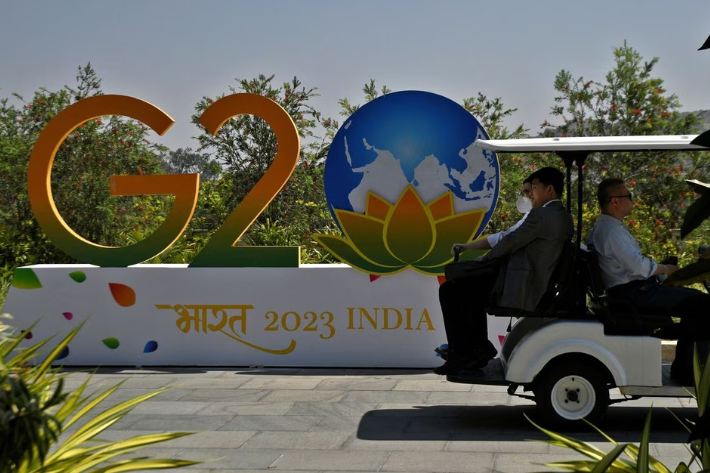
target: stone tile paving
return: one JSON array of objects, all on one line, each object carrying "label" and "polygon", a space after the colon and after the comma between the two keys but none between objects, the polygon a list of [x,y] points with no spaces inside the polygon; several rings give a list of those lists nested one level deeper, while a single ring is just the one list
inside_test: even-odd
[{"label": "stone tile paving", "polygon": [[[101,369],[89,379],[88,392],[123,383],[107,402],[107,406],[161,388],[170,388],[152,400],[143,403],[102,435],[108,439],[123,439],[152,432],[185,431],[197,433],[144,450],[141,454],[206,461],[195,468],[177,470],[185,473],[270,471],[289,472],[527,472],[544,470],[542,463],[578,459],[579,455],[538,442],[547,438],[528,423],[524,415],[535,418],[534,404],[529,400],[507,396],[504,387],[453,384],[426,370],[326,369],[231,369],[167,368],[163,369]],[[654,411],[651,453],[674,469],[678,462],[690,458],[684,444],[687,434],[668,409],[681,418],[697,417],[694,400],[674,399],[642,399],[612,406],[600,427],[619,442],[638,442],[645,417],[652,403]],[[570,434],[608,451],[610,447],[596,432],[587,431]],[[85,370],[70,373],[68,386],[78,387],[88,376]]]}]

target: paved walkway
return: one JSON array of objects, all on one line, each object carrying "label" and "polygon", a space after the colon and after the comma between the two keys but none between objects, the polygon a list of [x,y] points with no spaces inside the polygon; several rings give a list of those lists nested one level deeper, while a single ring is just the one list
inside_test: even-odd
[{"label": "paved walkway", "polygon": [[[104,369],[92,377],[90,388],[105,388],[125,379],[125,383],[109,401],[113,403],[163,387],[172,388],[153,400],[143,403],[104,434],[104,438],[119,439],[150,432],[193,431],[198,433],[144,451],[150,455],[206,461],[196,468],[176,470],[184,473],[276,470],[282,472],[366,472],[389,471],[422,472],[522,472],[545,470],[541,463],[579,458],[570,451],[531,441],[546,439],[525,420],[523,414],[534,415],[534,403],[506,395],[505,388],[453,384],[427,370],[278,369],[229,369]],[[653,402],[652,453],[673,470],[679,462],[690,458],[683,442],[688,436],[667,408],[682,418],[697,416],[694,400],[657,398],[639,400],[611,406],[601,428],[619,442],[638,442],[648,408]],[[607,452],[610,448],[596,432],[573,433],[575,437],[597,444]],[[72,371],[68,386],[76,387],[88,375]]]}]

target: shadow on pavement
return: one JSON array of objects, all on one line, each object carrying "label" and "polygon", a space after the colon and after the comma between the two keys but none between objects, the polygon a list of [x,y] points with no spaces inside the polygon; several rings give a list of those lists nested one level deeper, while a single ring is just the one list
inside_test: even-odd
[{"label": "shadow on pavement", "polygon": [[64,366],[60,369],[65,372],[80,372],[106,374],[196,374],[214,372],[232,372],[232,374],[241,375],[259,376],[263,375],[274,376],[378,376],[431,374],[433,368],[425,369],[379,368],[344,368],[280,367],[219,366],[199,367],[153,366],[138,367],[134,366],[113,366],[96,368],[95,366]]},{"label": "shadow on pavement", "polygon": [[[542,421],[536,417],[535,406],[461,406],[424,405],[405,409],[384,409],[367,412],[362,418],[357,431],[357,438],[368,440],[447,440],[502,441],[549,440],[547,436],[529,423],[524,414],[537,423]],[[627,407],[611,406],[598,427],[617,442],[639,442],[649,407]],[[686,443],[689,434],[672,414],[684,419],[697,420],[697,408],[671,408],[670,410],[658,406],[653,409],[651,428],[651,443]],[[576,431],[568,431],[563,434],[588,442],[605,442],[604,438],[590,427]]]}]

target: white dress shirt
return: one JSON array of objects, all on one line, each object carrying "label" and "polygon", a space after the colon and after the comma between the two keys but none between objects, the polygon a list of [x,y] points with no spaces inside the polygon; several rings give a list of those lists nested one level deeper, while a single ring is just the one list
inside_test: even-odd
[{"label": "white dress shirt", "polygon": [[491,248],[495,247],[502,238],[519,228],[528,216],[529,212],[526,212],[523,216],[516,224],[504,231],[489,235],[487,238],[487,240]]},{"label": "white dress shirt", "polygon": [[593,246],[597,254],[603,281],[607,289],[636,280],[648,279],[656,270],[657,265],[652,259],[644,256],[638,243],[627,229],[623,222],[609,215],[601,214],[595,226],[587,239],[587,245]]},{"label": "white dress shirt", "polygon": [[[504,231],[493,234],[488,236],[487,240],[492,249],[494,247],[499,243],[499,241],[503,238],[514,231],[522,225],[530,212],[526,212],[523,216],[516,224]],[[560,201],[560,199],[554,199],[545,203],[542,207],[545,207],[552,202],[556,201]]]}]

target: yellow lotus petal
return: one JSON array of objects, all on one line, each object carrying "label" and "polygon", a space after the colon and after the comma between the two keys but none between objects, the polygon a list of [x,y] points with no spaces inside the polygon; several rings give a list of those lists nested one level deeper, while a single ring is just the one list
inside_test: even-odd
[{"label": "yellow lotus petal", "polygon": [[430,252],[423,258],[415,263],[416,268],[421,268],[429,266],[437,266],[452,260],[451,248],[455,243],[466,242],[470,241],[476,234],[486,213],[486,209],[475,210],[455,215],[436,222],[436,241],[434,246]]},{"label": "yellow lotus petal", "polygon": [[413,263],[421,259],[429,253],[434,244],[435,231],[431,216],[416,192],[410,184],[401,195],[385,222],[385,243],[389,252],[404,263]]},{"label": "yellow lotus petal", "polygon": [[392,206],[385,200],[379,196],[371,192],[367,192],[367,198],[365,215],[384,221],[386,218]]},{"label": "yellow lotus petal", "polygon": [[353,247],[357,249],[359,253],[372,262],[382,266],[389,266],[398,267],[404,263],[392,256],[386,247],[383,236],[384,230],[384,223],[372,217],[353,212],[335,209],[336,216],[345,235]]},{"label": "yellow lotus petal", "polygon": [[397,267],[388,267],[379,265],[370,261],[361,254],[357,249],[353,247],[349,241],[341,237],[332,235],[324,235],[312,235],[316,240],[332,254],[342,262],[351,266],[355,269],[371,274],[380,275],[394,274],[405,269],[406,265],[402,264]]},{"label": "yellow lotus petal", "polygon": [[435,222],[436,221],[448,217],[454,214],[452,193],[453,192],[449,191],[447,192],[428,204],[428,208]]}]

